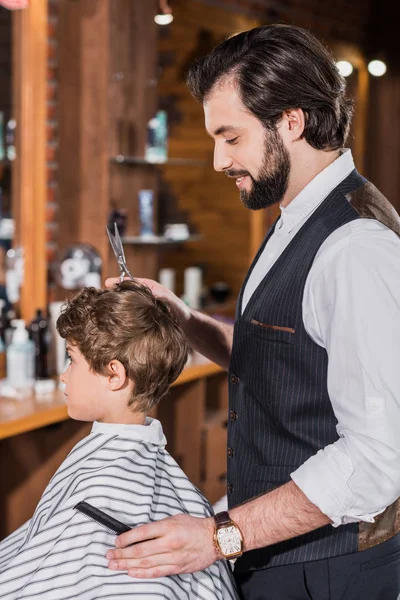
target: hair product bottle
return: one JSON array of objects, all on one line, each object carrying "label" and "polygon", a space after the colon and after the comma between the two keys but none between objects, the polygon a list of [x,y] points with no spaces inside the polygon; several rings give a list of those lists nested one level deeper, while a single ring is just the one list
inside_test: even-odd
[{"label": "hair product bottle", "polygon": [[6,378],[6,349],[5,344],[1,336],[0,337],[0,379],[2,379]]},{"label": "hair product bottle", "polygon": [[7,378],[9,383],[16,389],[23,390],[32,388],[34,380],[35,352],[35,347],[33,342],[29,339],[29,335],[25,325],[25,320],[17,319],[12,321],[12,325],[16,328],[13,335],[12,340],[7,349]]},{"label": "hair product bottle", "polygon": [[167,158],[168,127],[167,118],[167,113],[163,110],[159,110],[153,118],[148,123],[147,138],[147,142],[145,150],[145,160],[152,163],[161,163],[166,162]]},{"label": "hair product bottle", "polygon": [[152,190],[147,190],[143,189],[138,191],[139,208],[140,224],[140,235],[143,237],[154,237],[154,230],[153,223],[154,217],[153,212],[154,198],[154,194]]},{"label": "hair product bottle", "polygon": [[36,316],[30,323],[28,327],[29,335],[35,346],[35,379],[44,379],[48,377],[47,359],[48,349],[48,323],[41,309],[36,310]]},{"label": "hair product bottle", "polygon": [[1,110],[0,113],[0,162],[4,160],[5,158],[5,154],[4,133],[4,114]]}]

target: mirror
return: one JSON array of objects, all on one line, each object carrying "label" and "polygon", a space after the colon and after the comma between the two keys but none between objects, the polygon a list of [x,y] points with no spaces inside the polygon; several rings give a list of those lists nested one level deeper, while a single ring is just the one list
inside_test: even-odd
[{"label": "mirror", "polygon": [[[37,308],[46,308],[46,288],[45,210],[46,202],[46,87],[47,47],[47,0],[34,0],[29,7],[19,11],[10,11],[0,6],[0,187],[0,300],[5,297],[5,284],[10,278],[19,297],[18,302],[10,290],[8,299],[17,304],[22,318],[30,321]],[[5,265],[5,255],[12,246],[10,257]],[[18,280],[22,275],[23,281],[19,291]],[[24,261],[17,259],[20,255]]]},{"label": "mirror", "polygon": [[12,70],[12,13],[0,6],[0,137],[0,304],[4,303],[8,309],[13,301],[12,294],[6,294],[6,272],[7,268],[6,259],[7,252],[11,247],[14,228],[12,205],[12,162],[16,157],[15,138],[15,127],[16,123],[13,113]]}]

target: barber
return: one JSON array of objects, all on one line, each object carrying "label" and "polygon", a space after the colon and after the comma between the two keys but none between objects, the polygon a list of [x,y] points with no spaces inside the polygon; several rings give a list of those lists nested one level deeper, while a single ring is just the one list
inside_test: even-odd
[{"label": "barber", "polygon": [[155,281],[143,280],[156,294],[168,300],[194,348],[229,371],[228,472],[228,511],[211,519],[198,519],[182,515],[137,527],[117,538],[115,550],[108,551],[109,568],[127,570],[132,577],[147,578],[198,571],[223,558],[236,559],[234,574],[244,599],[299,600],[396,600],[400,591],[400,365],[400,218],[378,189],[356,172],[350,150],[344,148],[352,117],[352,106],[345,96],[345,83],[328,52],[309,32],[292,26],[264,26],[231,37],[193,65],[187,78],[190,91],[204,106],[206,130],[215,142],[214,168],[235,179],[243,205],[253,211],[279,203],[281,213],[258,252],[239,295],[234,329],[190,308]]}]

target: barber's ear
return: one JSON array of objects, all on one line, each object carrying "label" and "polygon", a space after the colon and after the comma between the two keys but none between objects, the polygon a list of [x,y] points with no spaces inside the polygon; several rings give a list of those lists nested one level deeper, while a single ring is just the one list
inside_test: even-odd
[{"label": "barber's ear", "polygon": [[299,109],[291,109],[285,110],[282,116],[281,127],[283,127],[284,133],[286,138],[293,142],[300,139],[304,132],[306,124],[306,118],[305,114],[302,109],[298,108]]},{"label": "barber's ear", "polygon": [[125,368],[121,362],[117,360],[112,360],[108,365],[107,385],[111,391],[115,391],[123,388],[126,384],[128,379]]}]

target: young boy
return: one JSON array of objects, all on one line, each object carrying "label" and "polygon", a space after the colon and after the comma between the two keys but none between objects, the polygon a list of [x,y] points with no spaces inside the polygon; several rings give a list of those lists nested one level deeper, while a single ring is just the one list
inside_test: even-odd
[{"label": "young boy", "polygon": [[134,579],[123,572],[107,569],[106,551],[114,546],[115,535],[73,508],[81,501],[85,501],[131,527],[180,513],[201,517],[213,515],[208,502],[186,476],[165,449],[166,441],[159,421],[146,416],[167,393],[172,382],[177,379],[187,360],[188,348],[185,336],[164,302],[155,298],[148,288],[132,281],[125,281],[105,291],[86,287],[67,304],[57,323],[58,332],[67,342],[70,364],[62,375],[69,414],[74,419],[94,422],[91,433],[74,447],[49,483],[31,519],[0,544],[0,598],[10,600],[29,598],[56,600],[78,599],[85,600],[133,598],[143,600],[171,599],[228,600],[236,598],[227,563],[221,561],[198,573],[147,580]]}]

